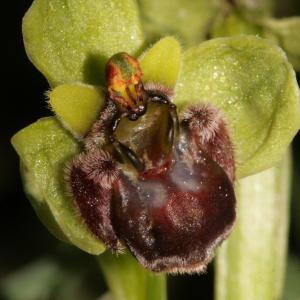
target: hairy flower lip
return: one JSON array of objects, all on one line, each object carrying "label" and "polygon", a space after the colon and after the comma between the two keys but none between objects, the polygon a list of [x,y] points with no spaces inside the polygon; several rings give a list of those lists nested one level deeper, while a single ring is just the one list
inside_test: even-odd
[{"label": "hairy flower lip", "polygon": [[[206,170],[201,177],[202,185],[206,186],[205,180],[210,180],[212,169],[216,168],[214,184],[215,188],[208,192],[206,187],[198,198],[197,195],[197,187],[193,181],[193,177],[186,178],[185,174],[181,174],[184,169],[182,155],[189,155],[182,151],[182,147],[177,145],[177,152],[180,147],[179,159],[173,158],[170,169],[166,172],[151,173],[149,178],[130,179],[122,174],[120,185],[115,192],[117,198],[113,201],[116,212],[114,217],[117,234],[125,243],[144,266],[155,272],[168,272],[172,273],[197,272],[203,271],[212,257],[213,251],[221,241],[227,237],[234,223],[235,217],[235,198],[233,188],[229,179],[218,165],[202,153],[195,167],[200,164],[201,168]],[[207,202],[214,202],[214,209],[207,216],[206,205],[211,205]],[[204,200],[210,195],[215,193],[220,191],[219,196],[213,196],[214,200]],[[134,199],[140,199],[140,201],[130,200],[129,195]],[[210,168],[205,168],[206,164],[210,164]],[[208,219],[216,219],[215,223]],[[171,192],[168,196],[162,196]],[[145,221],[137,221],[136,218]],[[180,167],[176,166],[181,163]]]},{"label": "hairy flower lip", "polygon": [[[171,101],[172,92],[156,83],[145,84],[145,89],[142,82],[135,81],[136,99],[143,98],[148,109],[134,121],[130,117],[139,105],[138,100],[127,98],[127,89],[132,87],[132,77],[137,72],[140,76],[140,68],[122,53],[113,57],[122,68],[114,70],[116,78],[131,79],[122,83],[119,95],[109,93],[105,107],[85,138],[85,152],[74,158],[68,168],[67,180],[75,201],[84,219],[94,234],[104,241],[113,251],[122,251],[125,245],[145,267],[155,272],[190,272],[203,270],[212,257],[213,250],[229,233],[235,218],[235,198],[232,181],[229,164],[234,163],[231,143],[225,148],[223,144],[230,142],[223,119],[216,109],[208,105],[193,107],[183,114],[183,120],[179,123],[176,107]],[[133,127],[127,136],[129,140],[119,141],[115,132],[123,124],[129,124]],[[119,84],[114,78],[110,78],[111,88]],[[133,134],[137,134],[138,139],[131,139]],[[121,122],[128,119],[127,123]]]}]

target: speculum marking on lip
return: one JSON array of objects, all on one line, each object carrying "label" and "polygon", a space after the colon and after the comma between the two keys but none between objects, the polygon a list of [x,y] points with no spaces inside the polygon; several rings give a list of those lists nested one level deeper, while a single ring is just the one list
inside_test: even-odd
[{"label": "speculum marking on lip", "polygon": [[234,157],[226,124],[217,109],[206,104],[190,108],[178,120],[176,106],[171,102],[172,92],[156,83],[142,84],[142,72],[137,61],[127,54],[121,53],[113,56],[107,64],[107,77],[108,89],[106,106],[84,140],[85,150],[68,165],[66,176],[67,184],[83,218],[92,232],[104,241],[106,245],[114,251],[119,251],[126,245],[144,267],[157,272],[195,272],[203,270],[211,258],[215,247],[229,234],[235,219],[235,197],[233,188],[234,170]]},{"label": "speculum marking on lip", "polygon": [[[216,245],[228,235],[235,219],[235,199],[232,184],[222,169],[207,156],[192,165],[187,166],[190,153],[174,154],[175,160],[169,169],[163,173],[159,173],[155,176],[152,170],[151,179],[147,181],[147,174],[133,182],[123,175],[118,183],[122,186],[121,194],[118,187],[114,192],[114,226],[118,234],[126,243],[134,254],[142,263],[146,267],[154,271],[181,272],[190,272],[201,271],[209,261]],[[177,171],[183,168],[190,169],[190,178],[183,173]],[[140,219],[141,215],[145,216],[147,222],[141,223]],[[195,180],[199,180],[199,185],[189,184]],[[161,196],[160,201],[156,200],[159,192]],[[150,249],[148,239],[153,240]],[[184,182],[188,185],[183,188]],[[146,189],[144,182],[147,182]]]}]

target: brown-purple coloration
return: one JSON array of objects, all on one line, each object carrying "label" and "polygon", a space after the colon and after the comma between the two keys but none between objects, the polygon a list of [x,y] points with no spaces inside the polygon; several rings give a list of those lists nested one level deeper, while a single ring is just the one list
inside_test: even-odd
[{"label": "brown-purple coloration", "polygon": [[[106,106],[84,140],[85,150],[71,161],[66,169],[66,181],[75,201],[84,220],[92,232],[114,251],[120,251],[127,246],[144,267],[156,272],[195,272],[202,271],[211,259],[214,250],[229,234],[235,219],[235,197],[233,188],[234,172],[234,161],[233,152],[225,122],[217,109],[209,105],[202,105],[191,107],[183,114],[181,123],[179,123],[175,105],[171,103],[172,92],[158,84],[146,84],[145,88],[141,81],[133,82],[139,86],[136,97],[143,100],[145,104],[145,112],[132,119],[132,114],[137,111],[134,103],[140,104],[134,98],[133,93],[127,100],[127,87],[120,85],[119,79],[124,77],[122,71],[117,70],[118,78],[107,82],[117,82],[116,88],[109,87],[118,99],[118,104],[108,97]],[[126,61],[118,62],[128,56],[114,56],[114,60],[123,65]],[[134,71],[131,58],[129,67],[123,69]],[[120,110],[123,100],[126,106]],[[126,105],[130,100],[130,110]],[[142,95],[138,94],[141,87]],[[126,72],[126,77],[131,78]]]},{"label": "brown-purple coloration", "polygon": [[214,249],[229,233],[235,218],[235,199],[232,185],[222,168],[205,154],[200,152],[198,157],[194,158],[184,146],[179,144],[170,156],[166,166],[140,174],[138,178],[134,180],[122,173],[114,185],[113,206],[113,224],[117,234],[125,243],[142,264],[153,271],[176,272],[194,272],[203,270],[211,258]]},{"label": "brown-purple coloration", "polygon": [[[82,153],[76,156],[67,166],[65,170],[65,177],[68,184],[68,189],[75,201],[84,220],[92,232],[102,240],[107,246],[113,250],[121,250],[123,247],[116,235],[111,223],[112,218],[111,203],[112,192],[110,186],[112,185],[117,177],[118,172],[114,160],[109,160],[109,154],[97,150],[90,153]],[[91,166],[91,161],[93,157],[93,162],[98,164],[102,173],[100,176],[94,176],[94,167],[89,172],[88,170]],[[103,185],[101,182],[103,179]]]},{"label": "brown-purple coloration", "polygon": [[184,126],[187,126],[190,140],[190,143],[194,145],[195,149],[199,148],[201,149],[224,169],[231,181],[234,181],[235,171],[235,166],[233,153],[233,149],[226,124],[223,117],[218,109],[209,104],[201,104],[188,108],[183,114],[183,118],[182,122]]}]

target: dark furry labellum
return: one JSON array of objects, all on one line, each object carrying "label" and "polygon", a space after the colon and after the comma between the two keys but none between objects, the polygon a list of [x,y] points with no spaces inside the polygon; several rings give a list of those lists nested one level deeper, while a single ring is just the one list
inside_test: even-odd
[{"label": "dark furry labellum", "polygon": [[226,124],[220,112],[213,106],[206,104],[190,107],[178,119],[176,106],[171,102],[172,91],[156,83],[142,84],[142,72],[137,61],[126,53],[119,53],[112,57],[107,65],[107,75],[108,89],[106,106],[84,140],[85,150],[71,161],[66,168],[66,183],[84,220],[92,232],[102,240],[111,249],[117,252],[127,247],[144,267],[156,272],[198,272],[204,270],[211,258],[215,249],[229,234],[235,220],[235,197],[233,188],[234,172],[234,156]]}]

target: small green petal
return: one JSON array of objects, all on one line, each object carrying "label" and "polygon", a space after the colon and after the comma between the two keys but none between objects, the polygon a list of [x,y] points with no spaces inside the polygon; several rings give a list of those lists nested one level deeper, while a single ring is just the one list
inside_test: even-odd
[{"label": "small green petal", "polygon": [[179,74],[181,59],[181,47],[179,43],[175,38],[171,37],[165,37],[159,41],[152,47],[148,50],[141,56],[140,61],[141,67],[144,75],[143,78],[144,81],[157,82],[172,88],[174,88],[178,78]]},{"label": "small green petal", "polygon": [[144,27],[148,40],[155,41],[160,38],[167,35],[175,35],[183,44],[185,46],[193,45],[205,39],[210,23],[220,7],[220,0],[209,0],[211,1],[203,0],[138,0]]},{"label": "small green petal", "polygon": [[287,54],[289,60],[293,65],[296,70],[300,71],[300,17],[294,17],[288,18],[278,20],[274,19],[268,19],[263,22],[267,30],[266,36],[274,39],[278,44],[278,45],[282,47]]},{"label": "small green petal", "polygon": [[133,55],[137,53],[143,44],[143,36],[139,19],[137,6],[135,0],[95,0],[35,0],[23,19],[23,33],[26,52],[33,63],[44,75],[52,86],[72,82],[82,82],[92,84],[104,84],[104,68],[107,59],[117,52],[123,51]]},{"label": "small green petal", "polygon": [[220,38],[205,42],[199,46],[186,51],[183,55],[183,65],[176,88],[174,101],[181,111],[188,106],[194,105],[205,102],[211,103],[222,111],[227,122],[234,147],[237,167],[237,177],[242,177],[256,173],[270,167],[280,160],[294,136],[299,129],[300,121],[299,91],[294,72],[285,55],[281,49],[266,40],[252,36],[238,36],[230,38]]},{"label": "small green petal", "polygon": [[[64,164],[80,151],[79,146],[75,139],[62,128],[59,122],[56,118],[51,117],[41,119],[18,132],[12,139],[12,144],[19,155],[21,160],[23,172],[24,185],[26,190],[30,195],[30,200],[40,219],[51,228],[51,233],[56,233],[57,226],[61,229],[57,235],[64,240],[67,240],[81,249],[92,254],[100,254],[105,248],[100,240],[94,237],[85,224],[78,211],[72,199],[67,195],[64,178]],[[55,223],[55,227],[51,226]]]},{"label": "small green petal", "polygon": [[48,93],[49,103],[52,109],[65,126],[68,129],[77,137],[81,137],[85,135],[97,118],[100,111],[103,107],[105,99],[104,93],[102,89],[97,87],[78,83],[68,84],[60,85],[50,92]]},{"label": "small green petal", "polygon": [[238,182],[236,188],[238,218],[233,231],[229,238],[220,248],[217,255],[216,272],[216,300],[268,300],[281,299],[282,290],[284,281],[285,265],[287,250],[289,216],[290,194],[291,164],[289,155],[286,155],[284,159],[278,165],[265,171],[243,179]]}]

